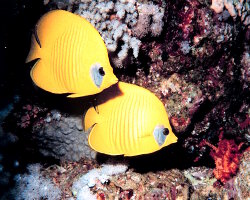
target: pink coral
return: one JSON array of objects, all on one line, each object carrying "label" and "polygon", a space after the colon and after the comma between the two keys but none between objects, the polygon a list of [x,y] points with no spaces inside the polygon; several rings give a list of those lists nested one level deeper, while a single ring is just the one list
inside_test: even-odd
[{"label": "pink coral", "polygon": [[38,123],[43,123],[43,121],[41,117],[39,119],[38,115],[39,117],[43,112],[47,110],[48,109],[42,109],[36,105],[26,104],[26,105],[22,107],[22,112],[20,117],[20,121],[18,122],[17,123],[18,126],[25,129],[26,128],[30,127],[33,123],[40,124]]}]

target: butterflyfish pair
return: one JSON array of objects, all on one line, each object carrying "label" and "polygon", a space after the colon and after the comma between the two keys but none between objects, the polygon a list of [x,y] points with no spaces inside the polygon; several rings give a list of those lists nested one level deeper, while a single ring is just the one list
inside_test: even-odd
[{"label": "butterflyfish pair", "polygon": [[172,131],[165,108],[161,101],[151,92],[141,87],[135,85],[119,82],[114,74],[110,64],[106,47],[101,37],[98,32],[88,21],[81,17],[69,12],[61,10],[56,10],[47,13],[39,20],[32,36],[31,47],[26,62],[36,60],[35,64],[30,72],[31,77],[34,83],[39,87],[47,91],[58,94],[66,93],[70,93],[69,97],[77,97],[98,94],[97,108],[91,107],[86,113],[84,122],[85,130],[92,128],[88,138],[89,145],[95,150],[99,152],[111,155],[119,155],[132,156],[151,153],[171,144],[177,142],[177,138]]},{"label": "butterflyfish pair", "polygon": [[172,131],[164,105],[162,103],[153,93],[146,89],[135,85],[122,82],[118,82],[117,84],[112,86],[106,90],[99,94],[97,101],[97,108],[92,107],[87,110],[84,121],[84,127],[85,131],[89,129],[90,131],[88,138],[89,145],[98,152],[111,155],[118,155],[133,156],[151,153],[159,150],[164,147],[176,142],[177,142],[177,138]]},{"label": "butterflyfish pair", "polygon": [[110,64],[106,47],[99,33],[88,21],[81,17],[67,11],[59,10],[48,12],[48,13],[41,17],[37,24],[32,38],[30,51],[26,60],[26,63],[36,59],[37,61],[30,72],[31,77],[34,83],[39,87],[47,91],[58,94],[66,93],[70,93],[69,97],[77,97],[90,95],[99,93],[117,82],[118,80],[113,73],[113,70]]}]

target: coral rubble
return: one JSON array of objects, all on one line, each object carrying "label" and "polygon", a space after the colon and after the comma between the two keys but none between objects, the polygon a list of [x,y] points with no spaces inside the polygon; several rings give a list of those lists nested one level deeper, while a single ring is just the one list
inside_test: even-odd
[{"label": "coral rubble", "polygon": [[[189,199],[193,200],[198,199],[206,199],[210,198],[219,199],[228,199],[233,198],[237,200],[246,199],[249,195],[249,168],[249,150],[243,153],[243,157],[241,158],[239,172],[236,176],[221,187],[214,187],[216,180],[213,176],[213,171],[211,168],[201,167],[194,167],[183,170],[174,169],[166,170],[160,170],[155,172],[139,173],[134,169],[129,166],[126,172],[127,167],[124,163],[118,164],[111,164],[100,166],[95,161],[86,159],[75,162],[62,162],[60,166],[53,166],[44,170],[43,170],[53,181],[62,192],[61,194],[62,198],[60,199],[75,199],[78,194],[73,191],[79,191],[78,195],[83,198],[100,199],[117,199],[115,198],[125,199]],[[94,180],[90,187],[87,185],[90,180]],[[81,196],[80,188],[85,195]],[[109,176],[107,181],[105,174]]]}]

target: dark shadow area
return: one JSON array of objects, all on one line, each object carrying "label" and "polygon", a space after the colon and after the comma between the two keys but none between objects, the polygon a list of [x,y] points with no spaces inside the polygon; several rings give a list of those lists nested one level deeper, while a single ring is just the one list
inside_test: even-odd
[{"label": "dark shadow area", "polygon": [[[43,5],[43,0],[2,0],[0,8],[0,21],[1,25],[0,34],[0,104],[0,110],[4,109],[11,103],[15,101],[15,95],[20,95],[27,87],[26,83],[29,82],[30,77],[26,75],[28,70],[24,64],[30,47],[30,40],[33,27],[36,22],[45,11],[45,7]],[[0,164],[4,168],[0,170],[0,200],[3,193],[14,185],[13,178],[16,174],[21,172],[25,169],[28,162],[36,162],[40,159],[35,152],[31,152],[27,153],[24,148],[19,141],[16,143],[12,143],[9,138],[10,136],[6,133],[1,132],[0,135],[1,139],[0,146],[0,157],[1,155]]]},{"label": "dark shadow area", "polygon": [[123,94],[119,87],[119,83],[117,83],[108,88],[102,91],[101,93],[96,95],[97,102],[97,106],[99,104],[102,104],[106,102],[111,99],[115,98],[115,97],[123,95]]},{"label": "dark shadow area", "polygon": [[27,146],[27,140],[26,142],[23,138],[14,143],[7,146],[1,147],[0,150],[2,156],[1,165],[4,166],[4,171],[0,173],[1,182],[0,183],[0,199],[7,191],[11,189],[15,186],[15,182],[14,179],[17,174],[22,174],[26,172],[27,170],[27,166],[31,164],[38,163],[39,163],[46,168],[47,167],[51,165],[58,164],[58,166],[60,162],[54,158],[50,157],[46,157],[42,155],[37,151],[36,150],[35,146],[36,144],[34,143]]},{"label": "dark shadow area", "polygon": [[12,100],[14,94],[18,93],[24,87],[25,75],[26,70],[24,65],[25,59],[28,53],[30,45],[30,41],[32,30],[34,25],[41,15],[45,10],[42,0],[33,1],[31,0],[1,0],[0,15],[1,22],[0,41],[0,91],[1,95],[0,102],[0,108],[2,108]]},{"label": "dark shadow area", "polygon": [[163,148],[159,151],[149,154],[131,157],[124,157],[123,155],[117,156],[111,156],[99,153],[97,155],[97,160],[100,164],[108,162],[110,159],[112,160],[128,163],[130,168],[133,168],[135,171],[140,173],[155,172],[163,170],[168,170],[176,168],[180,170],[188,169],[188,168],[196,166],[201,166],[214,167],[214,163],[211,157],[206,157],[206,159],[202,160],[198,163],[194,163],[194,159],[195,159],[194,155],[190,154],[181,146],[182,142],[180,140],[179,142]]}]

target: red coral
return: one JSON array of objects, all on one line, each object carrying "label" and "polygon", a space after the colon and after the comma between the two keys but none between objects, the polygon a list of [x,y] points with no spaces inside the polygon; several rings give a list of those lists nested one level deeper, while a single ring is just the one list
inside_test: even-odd
[{"label": "red coral", "polygon": [[219,180],[224,184],[226,182],[230,179],[232,175],[235,175],[238,169],[240,161],[241,156],[240,149],[243,144],[242,142],[238,145],[237,145],[234,140],[222,139],[223,137],[223,132],[224,131],[220,130],[219,140],[218,145],[218,147],[215,146],[204,140],[202,143],[204,144],[202,145],[207,145],[212,148],[211,152],[210,153],[211,157],[214,159],[216,167],[213,171],[215,177]]}]

